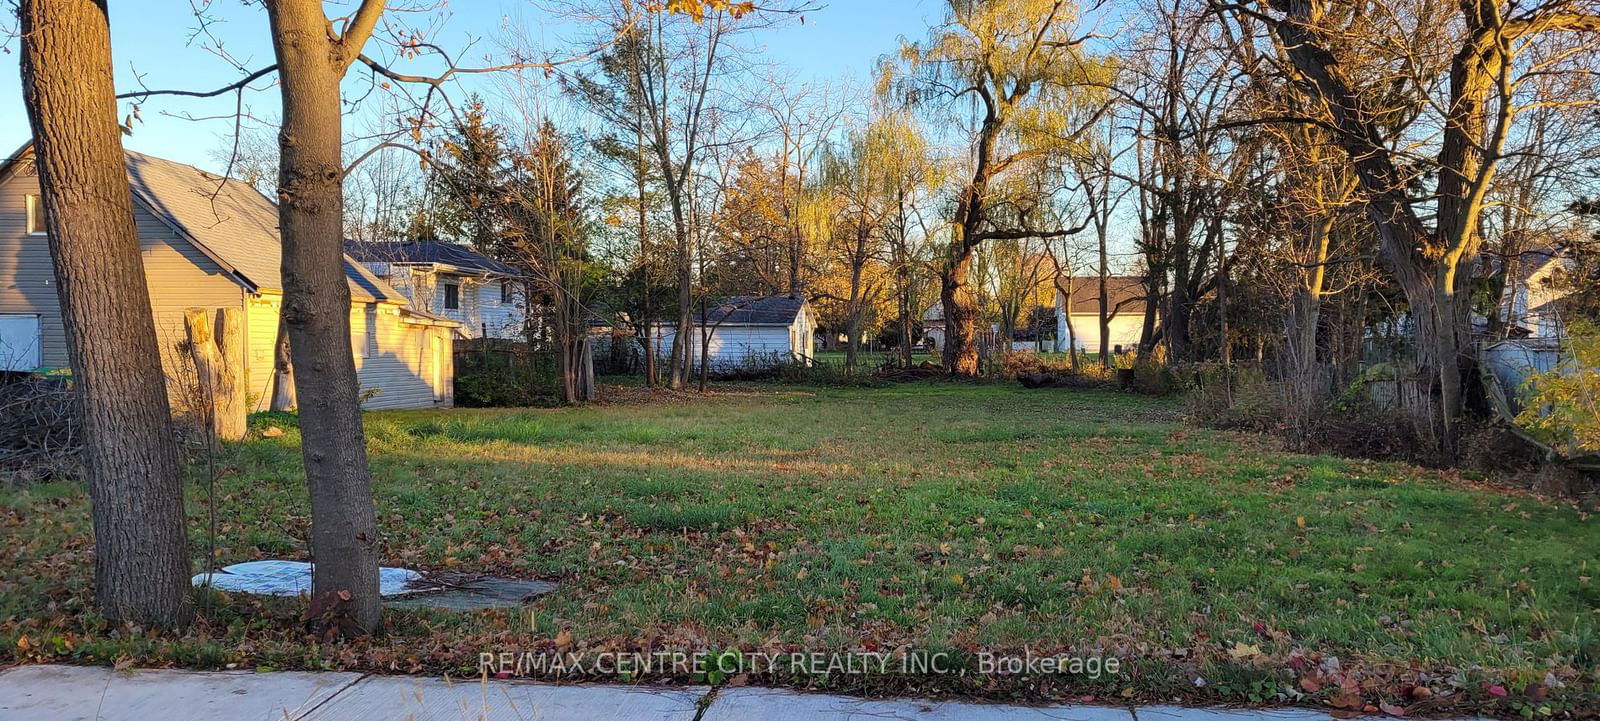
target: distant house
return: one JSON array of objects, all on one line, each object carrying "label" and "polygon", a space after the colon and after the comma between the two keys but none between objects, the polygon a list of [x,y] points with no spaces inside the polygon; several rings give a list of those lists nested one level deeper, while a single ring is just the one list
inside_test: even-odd
[{"label": "distant house", "polygon": [[942,302],[936,301],[926,309],[922,316],[923,336],[923,343],[932,351],[937,352],[943,349],[945,342],[945,320]]},{"label": "distant house", "polygon": [[1068,278],[1072,292],[1071,308],[1067,308],[1066,295],[1058,283],[1055,302],[1057,331],[1055,348],[1059,353],[1067,350],[1070,323],[1071,335],[1080,351],[1097,354],[1103,350],[1114,352],[1136,348],[1142,332],[1145,291],[1141,278],[1130,276],[1111,276],[1107,278],[1107,292],[1109,323],[1109,349],[1102,349],[1099,325],[1100,306],[1098,276]]},{"label": "distant house", "polygon": [[[817,320],[814,311],[805,299],[786,296],[738,296],[722,300],[694,318],[694,334],[690,339],[691,357],[697,367],[701,357],[702,339],[709,337],[709,361],[712,370],[731,370],[736,368],[769,366],[794,362],[810,364],[814,356],[813,346]],[[659,324],[652,340],[658,358],[670,357],[677,330],[675,324]]]},{"label": "distant house", "polygon": [[[940,352],[944,349],[947,331],[942,301],[936,301],[925,310],[922,319],[923,334],[921,344],[925,346],[932,352]],[[981,346],[993,342],[999,332],[998,324],[990,323],[987,334],[978,331],[976,340]]]},{"label": "distant house", "polygon": [[[281,247],[276,206],[248,184],[140,153],[127,152],[127,166],[154,321],[169,374],[177,369],[177,345],[185,339],[184,314],[187,309],[238,308],[243,326],[242,356],[234,359],[253,409],[265,409],[270,402],[274,352],[283,293],[280,275]],[[410,308],[407,298],[346,255],[343,267],[352,297],[350,316],[354,362],[368,409],[450,406],[453,398],[452,345],[460,323]],[[68,367],[66,341],[30,142],[0,166],[0,370],[30,370]]]},{"label": "distant house", "polygon": [[1514,338],[1558,339],[1564,334],[1560,311],[1563,299],[1571,293],[1570,289],[1564,288],[1559,283],[1561,273],[1571,272],[1575,265],[1572,260],[1553,248],[1543,248],[1520,253],[1513,277],[1507,277],[1499,303],[1499,317],[1505,321],[1507,335]]},{"label": "distant house", "polygon": [[346,242],[346,252],[409,299],[412,308],[461,322],[463,336],[470,338],[482,337],[520,339],[525,335],[524,325],[529,306],[524,291],[523,275],[511,266],[486,256],[464,245],[434,240],[400,242]]}]

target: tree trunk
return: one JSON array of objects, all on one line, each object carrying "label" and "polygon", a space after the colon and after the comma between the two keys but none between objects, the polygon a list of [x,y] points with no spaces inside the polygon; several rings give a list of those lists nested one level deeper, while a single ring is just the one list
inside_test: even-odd
[{"label": "tree trunk", "polygon": [[199,393],[194,402],[205,404],[204,408],[189,409],[200,413],[212,438],[231,441],[243,440],[246,432],[246,409],[238,361],[242,342],[238,308],[219,308],[214,316],[210,309],[192,308],[185,312],[186,333]]},{"label": "tree trunk", "polygon": [[[279,69],[283,119],[280,134],[279,220],[282,236],[283,318],[288,330],[300,413],[303,460],[312,507],[313,600],[338,607],[338,626],[344,634],[379,632],[382,605],[378,592],[379,543],[350,333],[351,292],[344,274],[340,80],[362,43],[331,39],[320,0],[277,0],[266,2]],[[362,12],[376,0],[366,0]]]},{"label": "tree trunk", "polygon": [[668,383],[669,389],[682,390],[687,384],[692,366],[690,339],[692,331],[692,278],[687,236],[678,203],[674,200],[674,214],[677,218],[677,261],[678,303],[677,332],[674,337]]},{"label": "tree trunk", "polygon": [[1148,355],[1154,351],[1157,340],[1157,316],[1160,293],[1159,276],[1147,275],[1144,281],[1146,300],[1140,338],[1137,349],[1136,360],[1140,362],[1149,360]]},{"label": "tree trunk", "polygon": [[[858,253],[852,257],[850,277],[849,298],[847,305],[845,376],[853,375],[858,362],[858,347],[860,343],[860,324],[864,302],[862,297],[862,275],[866,260]],[[858,252],[865,243],[864,235],[857,239]]]},{"label": "tree trunk", "polygon": [[294,411],[298,405],[295,392],[293,368],[288,331],[280,312],[274,348],[274,378],[270,410],[278,412]]},{"label": "tree trunk", "polygon": [[912,315],[915,309],[912,300],[909,282],[905,282],[902,286],[898,295],[897,332],[898,338],[900,367],[905,368],[911,368],[913,364],[913,324]]},{"label": "tree trunk", "polygon": [[1108,256],[1105,232],[1098,232],[1098,281],[1097,285],[1098,297],[1098,320],[1100,363],[1103,368],[1111,368],[1110,328],[1111,312],[1109,306],[1108,279]]},{"label": "tree trunk", "polygon": [[85,440],[85,459],[95,541],[95,609],[112,622],[169,628],[187,627],[193,616],[180,455],[171,428],[171,413],[150,304],[115,107],[109,27],[104,3],[90,0],[23,0],[18,9],[22,42],[20,69],[26,109],[33,134],[40,193]]},{"label": "tree trunk", "polygon": [[1061,293],[1063,300],[1061,313],[1067,337],[1067,350],[1069,354],[1071,371],[1076,374],[1081,371],[1076,336],[1076,330],[1071,321],[1071,312],[1074,300],[1074,285],[1070,278],[1065,280],[1058,280],[1058,289]]},{"label": "tree trunk", "polygon": [[976,325],[978,312],[972,291],[966,282],[971,260],[971,250],[962,246],[957,248],[957,254],[947,262],[941,275],[941,301],[945,317],[945,334],[942,361],[947,372],[957,376],[976,377],[979,373],[979,358],[975,341]]}]

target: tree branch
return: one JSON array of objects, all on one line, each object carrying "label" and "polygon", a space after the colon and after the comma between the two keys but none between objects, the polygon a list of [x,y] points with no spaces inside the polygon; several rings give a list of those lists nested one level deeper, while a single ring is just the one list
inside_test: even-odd
[{"label": "tree branch", "polygon": [[132,98],[143,99],[153,96],[162,95],[204,98],[217,96],[225,93],[242,89],[250,83],[277,70],[278,66],[274,64],[260,69],[233,83],[211,91],[169,90],[146,90],[117,94],[116,99],[128,99]]}]

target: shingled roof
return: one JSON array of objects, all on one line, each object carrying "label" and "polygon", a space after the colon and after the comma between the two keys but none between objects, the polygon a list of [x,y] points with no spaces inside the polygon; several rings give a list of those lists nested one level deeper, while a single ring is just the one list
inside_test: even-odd
[{"label": "shingled roof", "polygon": [[[279,233],[277,206],[248,183],[203,171],[195,167],[133,151],[126,151],[128,174],[132,193],[155,217],[252,290],[281,292],[281,237]],[[344,256],[344,271],[354,301],[406,303],[405,297],[348,256]],[[32,158],[31,140],[8,159],[0,174],[8,172],[17,161]]]},{"label": "shingled roof", "polygon": [[735,296],[724,299],[706,312],[702,318],[703,323],[709,325],[764,325],[787,326],[792,324],[805,305],[805,299],[783,296]]},{"label": "shingled roof", "polygon": [[391,242],[364,242],[347,240],[345,244],[346,253],[363,262],[406,264],[434,264],[453,267],[465,271],[514,276],[520,275],[516,268],[482,254],[465,245],[436,240],[422,240]]},{"label": "shingled roof", "polygon": [[[1134,276],[1107,276],[1108,310],[1114,312],[1130,309],[1145,299],[1145,288],[1141,278]],[[1070,278],[1073,292],[1071,314],[1099,314],[1099,276],[1084,276]]]}]

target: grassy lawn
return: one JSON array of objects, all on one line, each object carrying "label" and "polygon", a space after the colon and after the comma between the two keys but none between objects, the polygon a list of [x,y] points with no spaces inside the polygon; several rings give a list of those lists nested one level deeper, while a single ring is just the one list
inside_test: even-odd
[{"label": "grassy lawn", "polygon": [[[1118,675],[755,677],[754,681],[874,691],[945,691],[972,695],[1249,702],[1389,702],[1421,709],[1476,707],[1509,713],[1595,709],[1600,668],[1600,521],[1575,506],[1481,487],[1441,474],[1397,465],[1288,454],[1261,438],[1187,428],[1174,402],[1120,394],[939,383],[864,389],[725,388],[715,395],[554,410],[470,410],[371,413],[366,426],[387,564],[549,578],[563,584],[524,612],[391,612],[388,636],[331,646],[303,636],[296,602],[204,598],[201,624],[180,639],[108,627],[90,614],[92,565],[87,502],[78,487],[55,485],[0,492],[0,641],[13,661],[58,660],[473,673],[482,651],[682,649],[935,651],[970,666],[978,651],[1116,655],[1124,664]],[[230,447],[221,488],[220,561],[304,556],[309,516],[293,425],[284,436]],[[205,555],[204,486],[190,487],[195,556]]]}]

